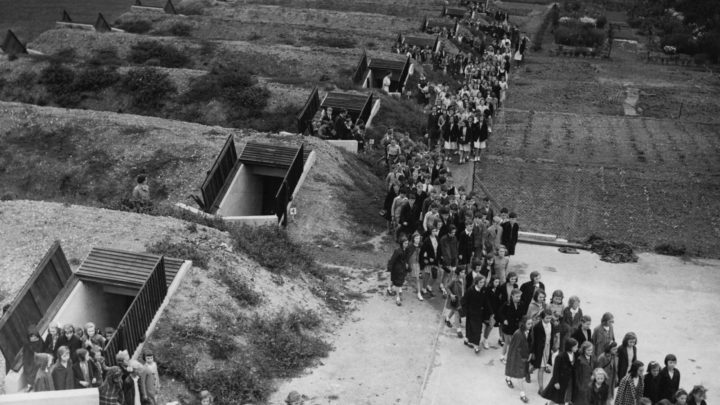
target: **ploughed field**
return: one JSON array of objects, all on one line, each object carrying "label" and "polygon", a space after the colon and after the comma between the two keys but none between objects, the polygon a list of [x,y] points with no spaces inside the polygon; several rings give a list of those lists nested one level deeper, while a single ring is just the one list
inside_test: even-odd
[{"label": "ploughed field", "polygon": [[[476,166],[475,177],[501,205],[518,212],[523,229],[556,234],[575,240],[582,240],[593,234],[632,243],[638,247],[650,250],[661,244],[669,243],[686,247],[688,254],[717,258],[720,245],[720,158],[720,103],[715,96],[720,86],[716,77],[701,71],[679,67],[641,64],[631,54],[621,52],[610,60],[589,60],[531,55],[527,64],[513,72],[508,98],[508,109],[502,114],[494,129],[487,158]],[[630,101],[627,97],[632,90],[639,90],[639,99],[635,106],[637,116],[624,116],[624,108]]]}]

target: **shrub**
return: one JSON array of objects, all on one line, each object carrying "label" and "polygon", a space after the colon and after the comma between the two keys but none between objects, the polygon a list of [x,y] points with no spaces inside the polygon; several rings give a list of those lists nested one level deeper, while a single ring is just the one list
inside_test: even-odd
[{"label": "shrub", "polygon": [[190,35],[192,31],[193,27],[192,25],[184,22],[174,22],[166,31],[172,35],[183,37],[191,36]]},{"label": "shrub", "polygon": [[265,319],[257,315],[251,323],[251,327],[254,332],[251,336],[251,341],[264,359],[265,365],[273,375],[282,378],[289,378],[294,376],[305,368],[312,365],[315,359],[319,357],[325,357],[331,349],[330,345],[319,338],[308,335],[305,331],[310,326],[316,327],[320,322],[315,315],[313,319],[306,319],[307,313],[298,314],[295,312],[288,314],[281,313],[270,319]]},{"label": "shrub", "polygon": [[607,17],[604,15],[603,15],[599,17],[598,18],[596,22],[596,27],[599,29],[604,29],[608,22]]},{"label": "shrub", "polygon": [[352,48],[356,47],[356,41],[352,38],[339,37],[331,36],[322,35],[313,37],[309,36],[305,36],[301,39],[315,45],[320,46],[338,48]]},{"label": "shrub", "polygon": [[140,64],[144,64],[157,65],[172,68],[181,68],[190,65],[190,59],[184,54],[172,45],[163,44],[159,42],[150,40],[151,41],[141,41],[132,46],[131,50],[128,56],[128,60],[133,63]]},{"label": "shrub", "polygon": [[192,260],[194,266],[204,269],[207,269],[211,256],[210,254],[200,249],[196,246],[188,242],[172,242],[169,237],[165,237],[165,238],[153,244],[146,246],[146,252],[187,260]]},{"label": "shrub", "polygon": [[661,47],[670,46],[676,48],[677,52],[687,54],[695,54],[697,51],[697,44],[693,37],[691,33],[678,32],[665,35],[661,38]]},{"label": "shrub", "polygon": [[99,91],[114,85],[120,80],[120,74],[113,68],[96,67],[93,66],[87,67],[77,73],[74,84],[73,85],[76,91]]},{"label": "shrub", "polygon": [[211,3],[210,0],[181,0],[177,5],[178,13],[186,15],[202,15],[205,8],[211,7]]},{"label": "shrub", "polygon": [[246,88],[239,91],[233,91],[228,88],[223,93],[223,95],[229,103],[231,108],[241,109],[245,109],[249,111],[251,116],[252,113],[264,109],[267,105],[268,98],[270,97],[270,93],[266,87],[256,86]]},{"label": "shrub", "polygon": [[[249,402],[264,403],[273,390],[273,379],[285,377],[294,377],[318,358],[327,356],[331,346],[319,338],[312,336],[307,332],[320,326],[320,320],[312,311],[297,310],[263,317],[258,315],[251,320],[232,318],[229,325],[223,323],[208,327],[198,326],[199,320],[170,321],[171,325],[161,321],[155,334],[165,340],[160,344],[152,345],[162,374],[183,380],[191,390],[207,389],[215,394],[219,405],[232,405]],[[199,368],[198,364],[204,350],[215,360],[211,368]],[[241,333],[246,344],[239,344],[234,337]]]},{"label": "shrub", "polygon": [[257,306],[262,300],[261,295],[251,288],[243,278],[237,274],[237,272],[227,268],[222,268],[219,272],[220,279],[228,288],[229,295],[241,306]]},{"label": "shrub", "polygon": [[659,254],[663,255],[674,256],[682,256],[686,254],[687,250],[685,246],[681,244],[669,243],[663,243],[655,246],[654,251]]},{"label": "shrub", "polygon": [[133,98],[133,107],[140,109],[145,109],[149,108],[154,109],[161,107],[166,97],[176,92],[176,87],[171,81],[167,73],[162,72],[154,68],[145,67],[143,68],[135,68],[128,71],[122,81],[122,87]]},{"label": "shrub", "polygon": [[241,225],[231,229],[231,234],[238,249],[244,252],[262,266],[274,273],[296,276],[306,271],[323,280],[324,276],[313,258],[305,249],[291,241],[285,230],[273,225],[254,227]]},{"label": "shrub", "polygon": [[100,48],[93,51],[93,54],[88,61],[89,65],[104,66],[118,66],[122,64],[122,59],[118,55],[117,49],[113,47],[103,47],[105,48]]},{"label": "shrub", "polygon": [[76,105],[82,100],[82,96],[77,92],[73,85],[75,74],[71,69],[60,63],[52,63],[41,71],[38,82],[44,85],[56,104],[63,107],[72,107]]},{"label": "shrub", "polygon": [[141,19],[137,20],[121,21],[116,27],[131,33],[140,34],[144,34],[148,32],[152,29],[152,22],[148,20]]},{"label": "shrub", "polygon": [[555,31],[555,42],[559,44],[570,46],[597,47],[601,45],[605,39],[605,33],[589,24],[583,24],[577,21],[571,21],[559,25]]},{"label": "shrub", "polygon": [[57,62],[71,62],[77,57],[76,52],[74,48],[63,48],[56,52],[53,56]]}]

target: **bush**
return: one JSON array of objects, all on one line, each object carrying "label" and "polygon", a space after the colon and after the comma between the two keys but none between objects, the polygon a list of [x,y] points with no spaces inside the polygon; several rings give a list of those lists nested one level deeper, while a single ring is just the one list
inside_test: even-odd
[{"label": "bush", "polygon": [[204,9],[212,6],[211,1],[209,0],[181,0],[177,5],[177,9],[178,13],[186,15],[201,15],[204,13]]},{"label": "bush", "polygon": [[210,254],[200,249],[196,246],[188,242],[172,242],[169,237],[165,237],[165,238],[153,244],[146,246],[146,250],[147,252],[185,260],[192,260],[194,266],[204,269],[207,269],[211,256]]},{"label": "bush", "polygon": [[663,243],[655,246],[654,251],[659,254],[663,255],[674,256],[683,256],[688,252],[685,246],[681,244],[667,243]]},{"label": "bush", "polygon": [[274,376],[282,378],[289,378],[294,376],[305,368],[312,365],[315,359],[319,357],[326,357],[332,347],[327,343],[316,337],[306,334],[304,330],[314,328],[320,324],[319,318],[311,312],[305,311],[301,313],[294,312],[286,315],[281,313],[268,320],[256,315],[251,323],[251,327],[254,332],[250,340],[264,359],[264,364]]},{"label": "bush", "polygon": [[162,106],[166,97],[176,92],[176,88],[170,79],[167,73],[162,72],[154,68],[146,67],[144,68],[135,68],[128,71],[122,81],[122,87],[133,98],[133,107],[140,109],[156,109]]},{"label": "bush", "polygon": [[295,276],[307,271],[324,281],[324,275],[319,269],[313,258],[305,249],[291,241],[285,230],[273,225],[254,227],[241,225],[231,229],[231,234],[239,251],[244,252],[259,264],[274,273]]},{"label": "bush", "polygon": [[85,68],[78,73],[77,74],[73,85],[76,91],[99,91],[114,85],[119,81],[121,76],[114,68],[94,67],[90,66]]},{"label": "bush", "polygon": [[75,60],[77,56],[76,52],[74,48],[63,48],[56,52],[53,56],[56,61],[61,62],[65,62],[69,63]]},{"label": "bush", "polygon": [[150,40],[151,41],[142,41],[132,46],[131,50],[128,56],[128,60],[133,63],[140,64],[157,65],[170,68],[178,68],[187,67],[191,62],[189,58],[172,45],[163,44],[159,42]]},{"label": "bush", "polygon": [[63,107],[74,107],[82,100],[82,96],[77,92],[73,85],[75,78],[75,74],[73,70],[59,63],[52,63],[41,71],[38,82],[44,85],[56,104]]},{"label": "bush", "polygon": [[608,22],[607,18],[605,15],[601,15],[603,16],[598,17],[596,23],[596,27],[599,29],[604,29]]},{"label": "bush", "polygon": [[117,27],[123,30],[131,33],[140,34],[144,34],[148,32],[152,29],[152,22],[148,20],[132,20],[128,21],[123,21],[118,24]]},{"label": "bush", "polygon": [[575,21],[563,23],[558,26],[555,31],[555,42],[559,44],[570,46],[597,47],[601,45],[605,40],[605,35],[604,31],[598,29],[589,24],[585,24]]},{"label": "bush", "polygon": [[661,48],[666,46],[670,46],[675,47],[678,53],[691,54],[697,53],[697,44],[693,37],[691,33],[677,32],[665,35],[661,38]]},{"label": "bush", "polygon": [[[202,327],[197,325],[198,321],[177,321],[171,325],[161,322],[155,334],[165,340],[162,344],[150,345],[155,353],[162,374],[183,380],[191,390],[211,390],[219,405],[232,405],[249,402],[264,403],[272,392],[274,379],[285,377],[296,377],[306,367],[313,364],[317,358],[327,356],[331,346],[319,338],[311,335],[307,332],[320,326],[320,319],[310,311],[297,310],[290,312],[261,317],[256,315],[252,320],[232,318],[229,325],[217,324],[213,327]],[[212,367],[197,367],[205,349],[214,360]],[[247,344],[238,344],[236,337],[242,333],[241,337]]]},{"label": "bush", "polygon": [[261,303],[262,299],[261,295],[251,288],[245,280],[237,274],[237,272],[227,268],[224,268],[219,271],[220,280],[228,287],[228,294],[241,306],[255,306]]},{"label": "bush", "polygon": [[304,36],[302,39],[307,42],[314,45],[327,47],[340,48],[352,48],[356,47],[356,41],[352,38],[337,37],[333,36],[320,35],[314,37],[308,36]]},{"label": "bush", "polygon": [[91,57],[88,61],[89,65],[102,66],[118,66],[122,64],[122,59],[118,55],[117,49],[113,47],[104,47],[93,51],[93,55]]},{"label": "bush", "polygon": [[184,22],[174,22],[167,30],[168,33],[175,36],[184,37],[190,36],[192,31],[193,27],[192,25]]}]

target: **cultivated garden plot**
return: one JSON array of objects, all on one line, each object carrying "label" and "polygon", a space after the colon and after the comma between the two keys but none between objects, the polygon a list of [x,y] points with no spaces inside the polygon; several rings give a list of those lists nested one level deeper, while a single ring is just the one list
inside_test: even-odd
[{"label": "cultivated garden plot", "polygon": [[685,175],[703,175],[716,171],[717,155],[720,151],[720,139],[717,135],[720,126],[671,120],[615,117],[596,115],[585,116],[572,114],[514,112],[508,111],[502,124],[496,128],[493,155],[500,156],[519,157],[525,160],[537,160],[563,164],[634,169],[648,172],[667,171]]},{"label": "cultivated garden plot", "polygon": [[[717,258],[719,217],[706,214],[720,211],[720,182],[718,176],[716,155],[720,152],[719,126],[666,120],[593,116],[580,116],[572,114],[506,112],[505,123],[496,129],[492,159],[479,164],[476,171],[476,180],[484,184],[499,204],[520,211],[526,229],[559,234],[564,237],[581,240],[593,234],[629,242],[649,250],[662,243],[686,244],[688,253]],[[686,235],[714,235],[688,239]]]}]

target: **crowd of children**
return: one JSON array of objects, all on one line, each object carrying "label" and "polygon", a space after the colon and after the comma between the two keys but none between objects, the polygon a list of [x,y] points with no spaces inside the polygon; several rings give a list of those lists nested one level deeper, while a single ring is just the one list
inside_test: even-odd
[{"label": "crowd of children", "polygon": [[71,324],[50,327],[44,341],[38,331],[33,328],[28,332],[28,338],[23,348],[23,377],[26,384],[25,391],[34,392],[91,388],[100,389],[100,404],[125,405],[155,405],[159,386],[159,376],[153,353],[147,349],[143,354],[144,363],[135,360],[131,360],[127,352],[119,352],[116,359],[120,367],[106,365],[104,349],[108,339],[115,331],[107,327],[103,333],[92,321],[82,326],[75,326]]}]

